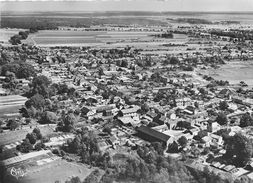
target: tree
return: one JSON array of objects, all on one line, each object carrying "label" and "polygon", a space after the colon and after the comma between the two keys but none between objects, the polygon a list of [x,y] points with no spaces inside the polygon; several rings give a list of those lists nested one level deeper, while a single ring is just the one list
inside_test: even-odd
[{"label": "tree", "polygon": [[6,76],[6,73],[9,72],[16,74],[17,73],[20,66],[18,63],[13,63],[15,62],[11,63],[8,63],[2,66],[1,70],[1,74],[5,76]]},{"label": "tree", "polygon": [[221,113],[218,113],[218,115],[216,119],[217,122],[221,125],[226,125],[228,121],[227,117],[223,112],[219,112]]},{"label": "tree", "polygon": [[163,147],[162,143],[158,142],[154,142],[151,144],[159,155],[163,155],[164,149],[165,151],[164,145]]},{"label": "tree", "polygon": [[26,108],[30,108],[32,106],[36,108],[36,109],[40,109],[44,107],[45,105],[45,100],[43,96],[39,94],[37,94],[33,96],[27,101],[25,103]]},{"label": "tree", "polygon": [[179,64],[179,59],[176,57],[171,57],[170,60],[170,64],[176,65],[174,64]]},{"label": "tree", "polygon": [[56,123],[57,121],[57,116],[54,112],[46,111],[47,112],[43,112],[40,118],[39,122],[42,124],[49,124]]},{"label": "tree", "polygon": [[208,132],[205,130],[201,130],[198,132],[198,136],[201,138],[202,138],[208,135]]},{"label": "tree", "polygon": [[32,84],[34,87],[44,85],[47,87],[51,84],[51,82],[47,77],[43,75],[39,75],[39,76],[34,77],[32,83]]},{"label": "tree", "polygon": [[35,149],[35,150],[39,151],[45,148],[45,144],[41,142],[37,143],[36,142]]},{"label": "tree", "polygon": [[63,121],[63,126],[64,124],[63,129],[64,131],[69,132],[72,130],[73,130],[75,122],[76,124],[77,122],[77,120],[74,114],[72,113],[68,113],[68,114],[64,116]]},{"label": "tree", "polygon": [[110,93],[106,90],[104,90],[102,94],[101,94],[104,100],[105,99],[109,99],[110,95]]},{"label": "tree", "polygon": [[38,139],[42,139],[42,135],[40,129],[38,128],[34,128],[33,133],[35,133],[37,138]]},{"label": "tree", "polygon": [[12,45],[16,45],[21,44],[21,39],[23,38],[19,35],[15,35],[11,37],[9,41]]},{"label": "tree", "polygon": [[253,118],[252,117],[249,113],[245,113],[244,116],[243,114],[240,120],[240,127],[242,127],[253,126]]},{"label": "tree", "polygon": [[166,59],[161,63],[166,66],[166,65],[170,64],[170,60]]},{"label": "tree", "polygon": [[29,32],[27,31],[20,31],[19,34],[21,37],[21,39],[26,39],[28,36]]},{"label": "tree", "polygon": [[65,183],[82,183],[79,177],[72,177],[69,181],[65,181]]},{"label": "tree", "polygon": [[36,72],[33,66],[29,64],[25,63],[22,63],[18,69],[16,74],[17,78],[27,78],[36,76]]},{"label": "tree", "polygon": [[121,67],[123,67],[127,68],[128,67],[128,63],[127,60],[122,60],[121,63]]},{"label": "tree", "polygon": [[168,149],[167,152],[170,153],[178,153],[179,152],[178,145],[175,141],[174,142],[168,145]]},{"label": "tree", "polygon": [[31,107],[27,109],[28,116],[32,118],[35,118],[37,116],[38,112],[36,108],[32,106]]},{"label": "tree", "polygon": [[103,132],[105,132],[109,134],[111,134],[111,128],[109,127],[105,127],[103,130]]},{"label": "tree", "polygon": [[161,78],[161,74],[158,72],[156,72],[151,75],[151,79],[156,82],[160,82]]},{"label": "tree", "polygon": [[149,107],[147,104],[148,103],[145,103],[141,105],[141,111],[144,113],[148,112],[150,108]]},{"label": "tree", "polygon": [[14,130],[18,128],[19,127],[19,123],[15,120],[12,119],[8,121],[7,126],[8,128],[9,126],[10,130]]},{"label": "tree", "polygon": [[237,166],[245,166],[250,160],[253,152],[252,145],[251,141],[246,137],[239,133],[237,134],[236,134],[226,141],[226,153],[224,156],[228,161],[232,161],[229,163],[233,163]]},{"label": "tree", "polygon": [[23,153],[27,153],[31,151],[33,148],[33,147],[29,140],[28,139],[24,139],[24,140],[21,144],[16,147],[17,149],[18,150]]},{"label": "tree", "polygon": [[29,133],[26,135],[26,139],[28,139],[31,144],[35,144],[37,139],[37,135],[34,133]]},{"label": "tree", "polygon": [[67,92],[68,96],[72,97],[70,96],[76,96],[73,94],[77,94],[78,93],[74,91],[76,91],[75,88],[72,87],[68,89],[68,94]]},{"label": "tree", "polygon": [[194,107],[198,109],[199,108],[199,104],[196,100],[194,103]]},{"label": "tree", "polygon": [[186,146],[188,141],[186,137],[185,136],[181,136],[178,140],[177,143],[178,141],[178,145],[179,143],[181,147],[185,147]]},{"label": "tree", "polygon": [[23,117],[29,118],[30,117],[26,108],[25,107],[21,107],[23,108],[19,109],[19,112],[22,116]]},{"label": "tree", "polygon": [[223,139],[226,143],[226,140],[230,138],[229,134],[231,131],[231,129],[229,128],[225,128],[227,129],[221,129],[216,132],[217,135],[222,136]]},{"label": "tree", "polygon": [[98,70],[98,74],[101,76],[102,75],[104,75],[103,67],[102,69],[101,66]]},{"label": "tree", "polygon": [[219,104],[219,108],[224,111],[228,109],[229,106],[226,101],[221,101]]},{"label": "tree", "polygon": [[203,151],[202,152],[203,155],[207,155],[210,151],[210,148],[209,147],[205,147]]},{"label": "tree", "polygon": [[4,88],[11,89],[9,90],[14,91],[16,89],[18,82],[16,79],[16,77],[14,73],[12,72],[7,71],[5,75],[6,75],[5,82],[4,82],[2,87]]},{"label": "tree", "polygon": [[81,114],[82,116],[86,116],[87,114],[90,110],[90,109],[86,107],[82,107],[84,108],[81,108]]},{"label": "tree", "polygon": [[111,157],[109,153],[110,152],[105,152],[102,157],[101,160],[103,160],[99,163],[101,163],[101,167],[103,167],[105,169],[109,167],[111,159]]},{"label": "tree", "polygon": [[31,89],[27,94],[28,97],[32,97],[34,95],[39,94],[43,96],[44,98],[48,98],[50,93],[50,89],[49,86],[51,83],[51,82],[46,76],[40,75],[35,77],[34,77],[32,82],[31,85]]},{"label": "tree", "polygon": [[141,175],[139,175],[143,178],[141,179],[145,179],[144,180],[149,178],[150,174],[148,167],[143,161],[141,161],[139,167],[140,165],[140,169]]},{"label": "tree", "polygon": [[36,74],[35,70],[33,66],[24,62],[14,62],[12,63],[8,63],[3,65],[1,71],[2,71],[1,74],[6,76],[7,73],[10,72],[14,73],[17,78],[27,78],[35,76]]},{"label": "tree", "polygon": [[68,93],[68,86],[65,84],[59,84],[58,87],[58,94],[61,94]]},{"label": "tree", "polygon": [[200,88],[199,91],[202,95],[206,94],[206,90],[204,88]]},{"label": "tree", "polygon": [[98,144],[96,135],[93,132],[85,130],[80,130],[82,131],[77,131],[78,134],[77,135],[72,141],[70,140],[67,142],[68,146],[68,147],[66,150],[71,153],[75,153],[79,155],[81,157],[81,161],[84,163],[95,166],[104,167],[108,166],[108,161],[110,161],[110,157],[108,158],[109,155],[103,154],[100,150]]}]

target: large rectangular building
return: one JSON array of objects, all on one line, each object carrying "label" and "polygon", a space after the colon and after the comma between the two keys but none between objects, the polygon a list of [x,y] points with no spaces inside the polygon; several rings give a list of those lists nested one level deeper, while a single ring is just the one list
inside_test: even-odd
[{"label": "large rectangular building", "polygon": [[137,135],[141,138],[150,142],[161,142],[165,144],[167,144],[170,138],[171,137],[165,134],[150,128],[146,126],[142,126],[144,125],[141,126],[136,129],[138,133]]}]

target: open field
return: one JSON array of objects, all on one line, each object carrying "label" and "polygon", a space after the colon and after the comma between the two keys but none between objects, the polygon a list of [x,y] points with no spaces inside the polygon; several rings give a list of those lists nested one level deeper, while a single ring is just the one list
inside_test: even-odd
[{"label": "open field", "polygon": [[10,114],[13,114],[18,113],[20,108],[24,105],[27,98],[17,95],[13,95],[9,96],[0,96],[0,117],[9,117],[6,115]]},{"label": "open field", "polygon": [[3,118],[8,118],[10,114],[11,115],[17,115],[19,113],[19,109],[23,106],[21,105],[14,105],[12,106],[11,105],[4,107],[0,107],[0,117]]},{"label": "open field", "polygon": [[68,162],[64,160],[58,160],[38,167],[34,167],[34,170],[19,180],[19,183],[52,183],[58,180],[61,182],[63,182],[69,178],[73,176],[77,176],[82,180],[91,173],[93,169],[89,169],[86,165],[81,165],[76,163]]},{"label": "open field", "polygon": [[[157,32],[135,31],[128,31],[124,32],[118,31],[80,31],[68,30],[70,31],[62,30],[44,30],[34,34],[29,35],[28,39],[23,41],[24,43],[33,44],[44,47],[51,46],[97,46],[95,45],[104,46],[109,45],[110,47],[117,46],[124,46],[128,45],[131,46],[135,46],[138,48],[143,48],[146,46],[150,47],[150,46],[154,48],[163,44],[172,43],[178,43],[182,44],[187,42],[188,38],[186,35],[178,34],[174,34],[174,38],[168,39],[160,38],[156,38],[150,35],[158,34]],[[111,44],[105,44],[109,42]]]},{"label": "open field", "polygon": [[214,78],[218,80],[226,80],[230,82],[230,84],[237,84],[241,82],[239,81],[243,81],[250,86],[253,86],[253,82],[252,77],[253,79],[253,74],[252,69],[253,71],[253,65],[252,61],[243,61],[245,62],[239,61],[232,61],[234,62],[229,62],[229,64],[222,65],[220,68],[216,69],[212,69],[204,71],[201,71],[205,74],[207,74]]},{"label": "open field", "polygon": [[[20,130],[4,132],[5,133],[0,133],[0,145],[4,145],[12,143],[17,141],[20,140],[24,139],[27,134],[27,133],[31,133],[35,126],[31,128],[27,127],[24,127]],[[40,125],[41,126],[38,126],[43,136],[45,136],[54,133],[54,128],[51,124],[51,126],[45,125],[44,126]]]},{"label": "open field", "polygon": [[131,42],[133,40],[149,41],[154,39],[155,38],[150,35],[155,34],[157,34],[157,32],[117,32],[95,31],[76,31],[70,30],[72,31],[56,30],[49,30],[45,31],[39,31],[38,33],[29,35],[28,39],[23,42],[25,42],[38,45],[48,45],[52,44],[55,45],[59,44],[60,45],[64,44],[65,45],[69,44],[71,45],[76,44],[95,43],[99,43],[116,42],[127,41]]}]

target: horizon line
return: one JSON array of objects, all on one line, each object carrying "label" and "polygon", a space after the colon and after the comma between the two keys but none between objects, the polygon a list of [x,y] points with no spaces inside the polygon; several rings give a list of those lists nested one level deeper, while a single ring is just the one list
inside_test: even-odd
[{"label": "horizon line", "polygon": [[88,11],[73,11],[75,10],[71,11],[57,10],[51,10],[53,11],[47,10],[43,11],[43,10],[38,11],[28,10],[20,10],[16,11],[10,10],[3,10],[3,8],[1,12],[9,12],[13,13],[18,12],[31,12],[35,13],[36,12],[40,13],[45,12],[56,12],[67,13],[69,12],[74,13],[72,12],[79,13],[101,13],[99,12],[107,13],[105,12],[112,13],[129,12],[129,13],[134,12],[138,12],[155,13],[253,13],[253,10],[246,11],[242,10],[235,10],[229,11],[231,10],[226,10],[208,11],[201,11],[183,10],[184,11],[180,10],[181,11],[175,10],[164,11],[140,10],[122,10],[120,11],[116,10],[102,11],[104,10]]}]

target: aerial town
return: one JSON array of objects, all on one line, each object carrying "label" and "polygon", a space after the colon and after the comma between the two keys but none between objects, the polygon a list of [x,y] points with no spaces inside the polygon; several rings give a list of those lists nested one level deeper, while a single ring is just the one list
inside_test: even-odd
[{"label": "aerial town", "polygon": [[[37,27],[32,27],[20,31],[0,44],[0,170],[0,183],[108,183],[112,182],[125,183],[131,182],[174,183],[184,182],[199,183],[246,183],[253,182],[253,91],[252,74],[248,80],[240,79],[240,75],[246,75],[243,70],[233,74],[236,78],[231,82],[223,74],[239,67],[249,69],[253,56],[253,33],[249,25],[245,26],[235,21],[226,21],[212,23],[199,19],[177,19],[170,25],[158,25],[146,26],[134,24],[123,26],[115,24],[93,25],[86,27],[77,27],[59,26],[53,30],[44,30]],[[69,33],[96,35],[97,42],[74,45],[60,44],[52,44],[45,40],[45,45],[38,40],[55,33],[63,34]],[[107,36],[118,35],[110,39],[100,32],[107,32]],[[142,36],[130,37],[137,32]],[[217,76],[217,70],[221,70],[221,77]],[[2,27],[5,32],[9,28]]]}]

